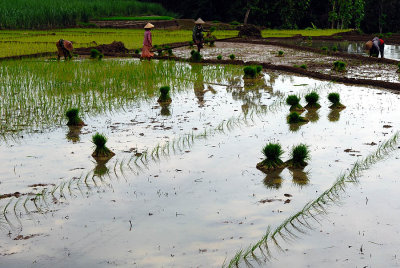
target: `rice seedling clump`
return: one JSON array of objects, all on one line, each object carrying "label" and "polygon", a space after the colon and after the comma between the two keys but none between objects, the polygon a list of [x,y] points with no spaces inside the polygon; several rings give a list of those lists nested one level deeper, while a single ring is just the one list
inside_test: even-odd
[{"label": "rice seedling clump", "polygon": [[229,55],[229,58],[232,60],[236,59],[235,58],[235,56],[236,55],[233,54]]},{"label": "rice seedling clump", "polygon": [[305,96],[305,98],[308,104],[304,107],[307,109],[318,109],[322,106],[318,103],[319,97],[319,95],[315,92],[311,92]]},{"label": "rice seedling clump", "polygon": [[299,144],[299,145],[293,147],[291,153],[291,159],[287,161],[288,168],[289,167],[299,169],[303,168],[309,164],[305,161],[310,159],[310,153],[309,148],[307,145],[303,144]]},{"label": "rice seedling clump", "polygon": [[191,53],[191,60],[195,62],[200,62],[202,59],[202,55],[198,52],[194,50],[192,50]]},{"label": "rice seedling clump", "polygon": [[400,73],[400,64],[399,62],[398,67],[397,73]]},{"label": "rice seedling clump", "polygon": [[102,160],[107,160],[114,156],[116,154],[109,149],[105,146],[107,139],[104,135],[97,133],[96,134],[92,136],[92,142],[96,147],[95,146],[95,150],[92,154],[92,158],[93,157],[97,160],[101,161]]},{"label": "rice seedling clump", "polygon": [[290,111],[299,111],[301,112],[305,110],[299,103],[300,102],[300,98],[298,96],[294,95],[289,95],[286,100],[286,103],[291,106],[290,109]]},{"label": "rice seedling clump", "polygon": [[304,117],[300,116],[300,114],[296,112],[291,112],[287,118],[287,122],[290,124],[305,123],[306,123],[310,121]]},{"label": "rice seedling clump", "polygon": [[339,72],[345,72],[346,70],[346,63],[341,61],[335,61],[333,66],[333,70]]},{"label": "rice seedling clump", "polygon": [[68,110],[67,109],[66,116],[68,119],[67,125],[70,126],[81,126],[85,125],[85,124],[81,118],[79,116],[79,109],[77,108],[72,108]]},{"label": "rice seedling clump", "polygon": [[283,57],[284,55],[284,51],[280,51],[282,50],[278,51],[277,57],[278,56],[279,57]]},{"label": "rice seedling clump", "polygon": [[343,109],[347,107],[340,103],[340,97],[339,93],[330,93],[328,96],[328,100],[333,104],[328,108],[335,109]]},{"label": "rice seedling clump", "polygon": [[257,74],[257,70],[252,66],[246,66],[244,69],[244,77],[247,78],[255,78]]},{"label": "rice seedling clump", "polygon": [[262,152],[264,155],[266,159],[265,159],[261,162],[258,163],[256,167],[260,170],[264,172],[272,171],[273,170],[277,169],[281,169],[285,167],[284,163],[280,158],[284,152],[282,149],[280,144],[269,143],[263,147]]},{"label": "rice seedling clump", "polygon": [[170,90],[170,87],[168,86],[164,86],[160,88],[160,96],[158,100],[159,103],[168,104],[172,102],[172,100],[169,94]]},{"label": "rice seedling clump", "polygon": [[91,49],[90,54],[90,58],[93,59],[97,59],[101,60],[104,56],[99,50],[95,49]]},{"label": "rice seedling clump", "polygon": [[218,55],[217,58],[217,60],[222,60],[222,55]]}]

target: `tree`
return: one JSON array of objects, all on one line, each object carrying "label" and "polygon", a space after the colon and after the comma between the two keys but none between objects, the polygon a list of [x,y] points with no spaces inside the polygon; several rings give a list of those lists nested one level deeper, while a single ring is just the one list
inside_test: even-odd
[{"label": "tree", "polygon": [[247,0],[246,7],[246,11],[244,21],[244,25],[246,25],[247,24],[249,15],[251,10],[253,9],[257,9],[257,6],[259,2],[259,0]]}]

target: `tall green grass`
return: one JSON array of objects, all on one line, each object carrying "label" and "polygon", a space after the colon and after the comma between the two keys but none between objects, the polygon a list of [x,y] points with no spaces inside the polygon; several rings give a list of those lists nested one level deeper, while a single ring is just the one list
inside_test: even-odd
[{"label": "tall green grass", "polygon": [[36,29],[74,26],[79,22],[88,22],[90,18],[97,17],[124,16],[151,15],[175,15],[163,8],[160,4],[140,2],[136,0],[73,0],[61,2],[52,0],[2,0],[0,3],[0,28],[15,29]]}]

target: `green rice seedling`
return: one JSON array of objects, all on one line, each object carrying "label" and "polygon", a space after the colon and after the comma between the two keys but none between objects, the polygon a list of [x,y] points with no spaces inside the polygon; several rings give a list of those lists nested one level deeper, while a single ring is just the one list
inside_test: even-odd
[{"label": "green rice seedling", "polygon": [[398,66],[397,74],[398,73],[400,73],[400,63],[399,62],[397,66]]},{"label": "green rice seedling", "polygon": [[307,65],[306,64],[302,64],[301,66],[300,64],[300,68],[307,70],[305,69],[307,69]]},{"label": "green rice seedling", "polygon": [[340,103],[340,97],[339,93],[335,93],[337,92],[333,93],[330,93],[328,96],[328,100],[333,104],[328,108],[335,109],[343,109],[347,107]]},{"label": "green rice seedling", "polygon": [[[222,60],[222,55],[218,55],[217,58],[217,60]],[[399,69],[400,71],[400,66]]]},{"label": "green rice seedling", "polygon": [[296,112],[291,112],[287,118],[287,122],[290,124],[293,124],[306,123],[310,121],[304,117],[300,116],[300,114]]},{"label": "green rice seedling", "polygon": [[115,155],[112,151],[105,146],[107,141],[107,139],[104,135],[97,133],[96,134],[92,136],[92,142],[96,147],[95,146],[95,150],[92,154],[92,157],[96,159],[98,161],[107,161]]},{"label": "green rice seedling", "polygon": [[104,54],[100,53],[98,56],[98,60],[102,60],[104,56]]},{"label": "green rice seedling", "polygon": [[236,55],[232,54],[230,56],[229,54],[229,58],[232,60],[235,60],[235,56]]},{"label": "green rice seedling", "polygon": [[95,59],[99,57],[100,53],[101,54],[99,50],[95,49],[91,49],[90,53],[90,57],[91,59]]},{"label": "green rice seedling", "polygon": [[193,48],[194,46],[194,42],[193,41],[189,41],[188,43],[190,48]]},{"label": "green rice seedling", "polygon": [[294,95],[289,95],[286,100],[286,103],[291,106],[290,109],[290,111],[297,111],[301,112],[305,110],[300,104],[300,98],[298,96]]},{"label": "green rice seedling", "polygon": [[262,171],[268,173],[266,172],[271,171],[277,169],[281,169],[285,167],[283,162],[280,157],[281,157],[284,152],[282,149],[280,144],[276,143],[268,143],[263,147],[262,152],[264,154],[265,158],[263,161],[259,162],[256,166],[256,168]]},{"label": "green rice seedling", "polygon": [[261,65],[257,65],[255,66],[257,74],[260,74],[263,68]]},{"label": "green rice seedling", "polygon": [[140,49],[135,49],[134,53],[138,55],[139,53],[140,55]]},{"label": "green rice seedling", "polygon": [[333,65],[333,68],[331,68],[335,71],[340,72],[345,72],[346,70],[346,63],[341,61],[335,61]]},{"label": "green rice seedling", "polygon": [[191,55],[191,60],[195,62],[200,62],[202,60],[202,56],[199,52],[192,50]]},{"label": "green rice seedling", "polygon": [[284,51],[280,50],[280,52],[279,50],[277,56],[279,57],[283,57],[284,55]]},{"label": "green rice seedling", "polygon": [[304,107],[307,109],[318,109],[322,106],[318,103],[319,98],[319,94],[314,91],[305,96],[305,100],[306,100],[308,104]]},{"label": "green rice seedling", "polygon": [[333,46],[332,49],[332,51],[337,52],[338,51],[338,47],[337,46]]},{"label": "green rice seedling", "polygon": [[215,40],[210,40],[209,43],[210,48],[211,47],[215,47]]},{"label": "green rice seedling", "polygon": [[304,144],[300,144],[298,145],[293,147],[291,153],[291,159],[286,162],[287,165],[292,168],[297,169],[301,169],[308,165],[309,164],[305,161],[310,159],[310,155],[309,146],[308,146]]},{"label": "green rice seedling", "polygon": [[85,125],[85,124],[81,118],[79,116],[79,109],[77,108],[69,108],[65,114],[68,119],[67,125],[70,126],[81,126]]},{"label": "green rice seedling", "polygon": [[172,102],[172,100],[169,94],[170,90],[170,87],[168,86],[164,86],[160,88],[160,96],[158,100],[159,103],[168,104]]},{"label": "green rice seedling", "polygon": [[247,66],[243,68],[244,72],[244,77],[247,78],[255,78],[257,74],[257,71],[255,67],[253,66]]},{"label": "green rice seedling", "polygon": [[174,54],[173,55],[173,51],[170,47],[167,51],[169,56],[173,56]]},{"label": "green rice seedling", "polygon": [[322,51],[327,52],[328,51],[328,47],[325,46],[321,48]]}]

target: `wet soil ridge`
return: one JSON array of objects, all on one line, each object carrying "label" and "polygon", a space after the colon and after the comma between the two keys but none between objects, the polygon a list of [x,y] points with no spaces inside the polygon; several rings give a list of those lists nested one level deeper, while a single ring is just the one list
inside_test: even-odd
[{"label": "wet soil ridge", "polygon": [[363,172],[367,170],[373,165],[385,159],[391,153],[396,150],[400,141],[400,134],[398,131],[388,140],[380,144],[377,150],[362,160],[356,161],[350,171],[340,176],[332,186],[321,194],[318,198],[308,203],[299,211],[288,218],[273,230],[268,226],[266,233],[260,240],[255,243],[250,245],[247,249],[238,251],[234,257],[229,262],[228,267],[237,267],[241,262],[249,263],[251,260],[262,264],[265,257],[269,260],[273,257],[271,251],[272,246],[282,250],[281,244],[290,240],[296,239],[303,234],[314,229],[313,224],[318,223],[322,218],[322,216],[328,214],[328,208],[333,205],[337,205],[341,200],[349,186],[359,183],[359,178]]}]

